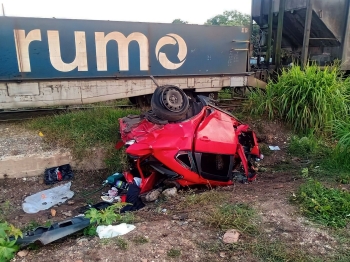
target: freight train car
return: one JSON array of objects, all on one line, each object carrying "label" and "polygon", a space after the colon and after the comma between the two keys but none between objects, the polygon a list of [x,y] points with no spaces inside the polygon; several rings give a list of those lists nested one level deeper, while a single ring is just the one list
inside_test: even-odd
[{"label": "freight train car", "polygon": [[151,96],[156,87],[150,77],[152,74],[160,84],[169,84],[178,86],[189,93],[214,94],[224,87],[235,87],[256,85],[258,81],[248,71],[250,28],[246,27],[192,25],[129,22],[99,21],[62,19],[26,18],[16,17],[0,17],[0,109],[85,104],[123,98],[129,98],[140,101]]}]

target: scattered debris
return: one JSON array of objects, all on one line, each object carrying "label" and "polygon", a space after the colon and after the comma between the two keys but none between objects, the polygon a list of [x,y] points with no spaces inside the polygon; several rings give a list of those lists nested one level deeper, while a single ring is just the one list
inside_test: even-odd
[{"label": "scattered debris", "polygon": [[280,151],[280,150],[279,146],[269,146],[269,149],[272,151]]},{"label": "scattered debris", "polygon": [[161,191],[159,190],[154,190],[150,192],[146,195],[145,200],[145,201],[150,202],[152,202],[158,199],[161,193]]},{"label": "scattered debris", "polygon": [[49,227],[39,227],[31,231],[25,232],[22,238],[20,237],[17,239],[16,244],[21,245],[28,245],[35,242],[40,242],[44,245],[52,242],[74,233],[81,230],[90,225],[90,220],[84,217],[76,217],[53,224]]},{"label": "scattered debris", "polygon": [[16,254],[20,257],[24,257],[28,255],[29,253],[29,251],[27,250],[22,250],[20,251]]},{"label": "scattered debris", "polygon": [[71,200],[70,200],[66,203],[69,205],[74,205],[75,203],[75,201]]},{"label": "scattered debris", "polygon": [[173,215],[172,218],[174,220],[186,220],[188,218],[188,214],[180,214],[178,215]]},{"label": "scattered debris", "polygon": [[51,209],[50,212],[51,212],[51,216],[54,217],[56,216],[56,210],[55,209]]},{"label": "scattered debris", "polygon": [[174,188],[167,189],[162,192],[163,195],[170,198],[173,197],[175,197],[177,194],[177,190],[174,186]]},{"label": "scattered debris", "polygon": [[78,245],[82,246],[84,242],[85,243],[89,241],[88,240],[87,238],[81,238],[76,241]]},{"label": "scattered debris", "polygon": [[46,210],[55,205],[63,203],[74,196],[74,192],[70,190],[71,182],[62,185],[58,186],[57,187],[42,191],[30,196],[26,197],[22,205],[24,212],[29,213],[36,213],[42,210]]},{"label": "scattered debris", "polygon": [[141,189],[136,185],[137,184],[132,183],[130,184],[129,184],[127,192],[125,202],[129,204],[131,204],[123,207],[120,212],[122,213],[130,211],[135,211],[145,207],[145,205],[139,197]]},{"label": "scattered debris", "polygon": [[221,258],[225,258],[226,257],[226,253],[224,252],[220,252],[220,254],[219,254]]},{"label": "scattered debris", "polygon": [[72,211],[68,211],[66,212],[62,212],[63,215],[67,217],[71,217],[72,215]]},{"label": "scattered debris", "polygon": [[107,226],[98,226],[96,230],[97,233],[100,239],[105,238],[112,238],[118,236],[123,235],[128,233],[136,228],[134,225],[126,224],[127,223],[123,223],[116,226],[111,225]]},{"label": "scattered debris", "polygon": [[44,178],[45,184],[49,185],[52,184],[65,180],[69,180],[73,179],[74,175],[72,171],[71,166],[68,164],[60,166],[49,168],[45,170],[44,174]]},{"label": "scattered debris", "polygon": [[237,230],[233,229],[228,230],[224,235],[223,238],[223,242],[226,243],[230,244],[233,243],[237,243],[239,238],[240,234]]}]

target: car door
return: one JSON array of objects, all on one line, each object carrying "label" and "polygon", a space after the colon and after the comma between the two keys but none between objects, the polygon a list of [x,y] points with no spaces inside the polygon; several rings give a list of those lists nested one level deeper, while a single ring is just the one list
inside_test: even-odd
[{"label": "car door", "polygon": [[233,124],[231,118],[227,115],[213,108],[208,108],[206,116],[199,125],[196,132],[195,137],[194,153],[199,174],[204,178],[212,180],[223,181],[228,181],[230,173],[232,172],[233,164],[233,157],[237,148],[237,141]]}]

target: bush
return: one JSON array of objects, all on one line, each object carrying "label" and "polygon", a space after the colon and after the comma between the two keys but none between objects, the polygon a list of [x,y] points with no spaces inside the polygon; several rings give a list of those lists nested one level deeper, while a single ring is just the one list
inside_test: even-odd
[{"label": "bush", "polygon": [[291,139],[288,149],[289,153],[295,156],[307,158],[309,157],[316,152],[317,146],[317,142],[315,138],[311,136],[312,137],[303,137],[299,138],[298,136],[293,136]]},{"label": "bush", "polygon": [[331,122],[335,120],[343,119],[349,112],[349,79],[343,79],[338,67],[327,67],[323,69],[315,65],[311,65],[302,70],[299,66],[295,66],[290,69],[283,69],[276,82],[271,82],[267,85],[266,92],[260,91],[254,92],[250,95],[248,105],[252,113],[259,114],[268,113],[270,118],[279,118],[291,124],[296,132],[306,134],[312,129],[317,133],[324,133]]},{"label": "bush", "polygon": [[300,205],[302,213],[314,221],[315,221],[324,225],[331,226],[336,228],[341,227],[345,227],[349,221],[350,207],[350,193],[336,189],[330,188],[325,187],[319,182],[310,178],[305,184],[301,185],[296,195],[292,200],[296,202]]},{"label": "bush", "polygon": [[[14,256],[15,252],[17,252],[19,248],[20,247],[16,245],[16,241],[18,237],[22,237],[22,232],[18,229],[13,226],[13,225],[9,224],[6,222],[1,222],[0,220],[0,261],[5,261],[3,262],[10,261]],[[10,237],[14,237],[14,239],[10,239]]]}]

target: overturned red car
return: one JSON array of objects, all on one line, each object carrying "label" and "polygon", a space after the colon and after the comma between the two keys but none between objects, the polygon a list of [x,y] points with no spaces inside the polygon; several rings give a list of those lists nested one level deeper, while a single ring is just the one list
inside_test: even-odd
[{"label": "overturned red car", "polygon": [[256,179],[256,172],[253,163],[263,158],[259,149],[256,135],[248,126],[242,123],[232,115],[211,103],[209,98],[202,96],[190,98],[179,88],[174,86],[161,86],[156,89],[151,102],[152,110],[140,116],[128,116],[120,119],[120,134],[127,153],[130,169],[124,172],[124,177],[128,182],[132,182],[134,177],[141,177],[141,194],[146,193],[151,190],[166,182],[175,184],[177,187],[201,184],[209,185],[213,187],[231,185],[237,180],[243,182],[250,182]]}]

